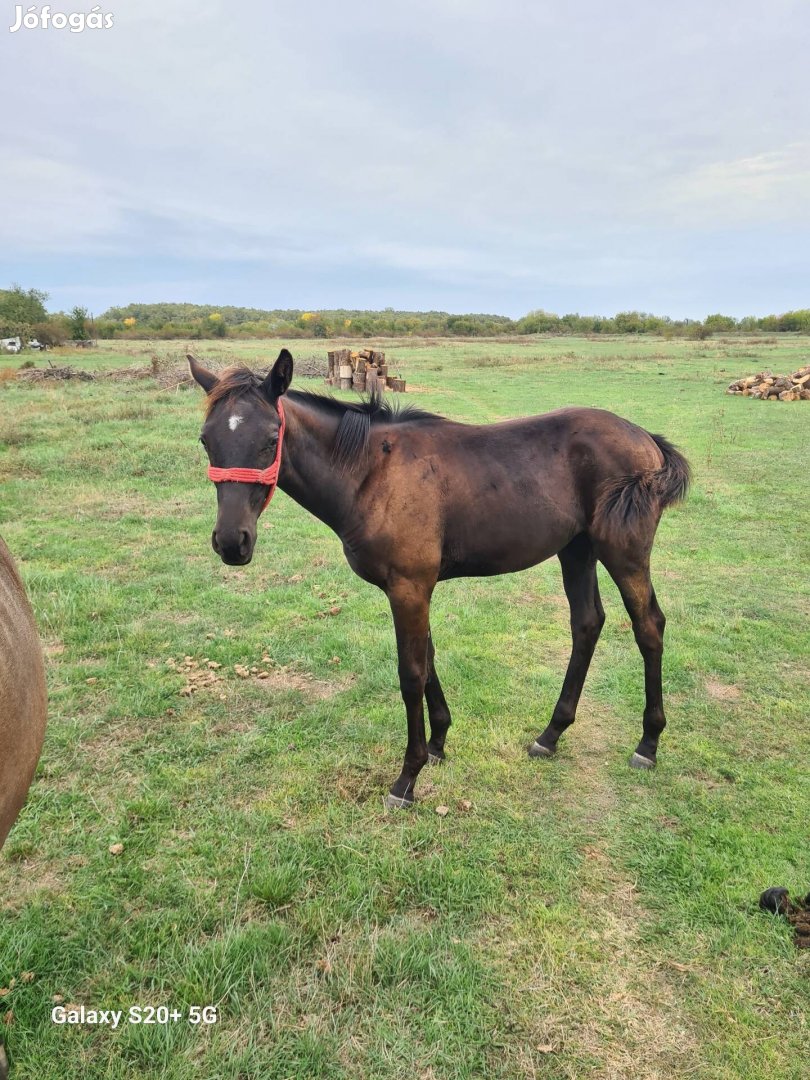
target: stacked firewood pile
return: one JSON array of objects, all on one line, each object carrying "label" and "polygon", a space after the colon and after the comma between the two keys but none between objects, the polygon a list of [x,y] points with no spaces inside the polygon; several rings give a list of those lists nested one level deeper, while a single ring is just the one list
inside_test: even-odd
[{"label": "stacked firewood pile", "polygon": [[727,389],[727,393],[753,397],[765,400],[777,399],[783,401],[810,400],[810,365],[806,365],[788,376],[774,375],[769,371],[746,377],[732,382]]},{"label": "stacked firewood pile", "polygon": [[383,392],[387,389],[397,392],[405,392],[405,380],[390,374],[384,352],[368,348],[355,351],[347,348],[328,351],[328,372],[325,382],[329,385],[346,389],[353,389],[358,392]]}]

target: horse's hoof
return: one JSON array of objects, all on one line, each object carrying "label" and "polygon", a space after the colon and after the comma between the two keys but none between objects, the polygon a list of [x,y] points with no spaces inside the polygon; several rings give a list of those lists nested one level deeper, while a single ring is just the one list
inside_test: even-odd
[{"label": "horse's hoof", "polygon": [[553,757],[557,750],[546,747],[536,740],[528,749],[528,755],[531,757],[543,757],[548,758]]},{"label": "horse's hoof", "polygon": [[656,761],[652,759],[639,754],[638,752],[634,752],[630,759],[629,764],[631,768],[646,770],[650,770],[656,767]]},{"label": "horse's hoof", "polygon": [[401,798],[389,793],[384,800],[384,807],[386,811],[398,809],[408,809],[412,807],[414,803],[413,798]]},{"label": "horse's hoof", "polygon": [[2,1045],[0,1045],[0,1080],[5,1080],[8,1076],[8,1062],[5,1051]]},{"label": "horse's hoof", "polygon": [[442,764],[445,760],[444,753],[440,756],[429,751],[428,755],[428,759],[427,763],[431,766]]}]

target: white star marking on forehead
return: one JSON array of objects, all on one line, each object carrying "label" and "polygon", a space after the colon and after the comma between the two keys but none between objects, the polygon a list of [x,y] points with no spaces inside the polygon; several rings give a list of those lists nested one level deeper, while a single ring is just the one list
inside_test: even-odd
[{"label": "white star marking on forehead", "polygon": [[242,415],[231,415],[228,422],[231,431],[235,431],[239,424],[244,421]]}]

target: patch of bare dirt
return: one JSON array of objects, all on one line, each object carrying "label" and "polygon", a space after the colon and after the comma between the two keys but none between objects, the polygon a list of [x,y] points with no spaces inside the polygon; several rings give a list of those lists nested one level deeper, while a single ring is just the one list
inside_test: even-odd
[{"label": "patch of bare dirt", "polygon": [[708,694],[712,699],[720,701],[739,701],[742,695],[739,687],[727,684],[715,679],[708,679],[706,682],[706,690]]},{"label": "patch of bare dirt", "polygon": [[407,393],[413,394],[436,393],[436,388],[416,384],[408,383],[407,388]]},{"label": "patch of bare dirt", "polygon": [[268,690],[277,692],[294,690],[315,699],[329,699],[347,687],[350,681],[344,678],[329,681],[317,679],[309,673],[281,667],[255,673],[254,680]]},{"label": "patch of bare dirt", "polygon": [[16,862],[0,857],[0,911],[16,912],[29,905],[34,899],[43,894],[56,895],[64,891],[65,883],[55,863],[37,859],[28,859],[23,862]]}]

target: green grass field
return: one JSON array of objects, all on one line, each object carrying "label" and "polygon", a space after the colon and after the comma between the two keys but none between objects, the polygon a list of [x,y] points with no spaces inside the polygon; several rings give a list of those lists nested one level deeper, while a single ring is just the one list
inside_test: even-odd
[{"label": "green grass field", "polygon": [[[149,379],[0,386],[0,531],[19,561],[39,621],[48,661],[51,722],[31,797],[0,858],[0,1022],[16,1080],[163,1078],[174,1080],[466,1080],[470,1078],[805,1078],[810,1072],[810,956],[795,950],[787,923],[756,910],[761,889],[783,883],[796,895],[810,889],[809,502],[810,407],[724,396],[730,378],[760,370],[792,371],[810,355],[810,341],[781,336],[778,341],[553,340],[389,342],[385,348],[419,404],[458,419],[482,422],[575,404],[603,406],[673,440],[692,460],[696,482],[688,504],[665,514],[654,551],[653,578],[668,621],[664,676],[669,722],[654,775],[631,771],[625,763],[641,732],[642,666],[617,590],[600,571],[607,620],[575,724],[553,762],[529,760],[524,748],[545,725],[561,685],[570,642],[557,560],[518,575],[443,584],[432,604],[437,664],[454,717],[446,766],[423,771],[413,812],[385,815],[382,798],[399,769],[406,736],[390,617],[384,595],[351,575],[336,537],[280,492],[262,520],[254,563],[241,570],[224,567],[209,546],[216,499],[198,442],[202,395],[193,389],[159,390]],[[91,1008],[218,1006],[218,1023],[65,1027],[50,1022],[54,996]],[[100,369],[149,360],[150,345],[112,346],[65,359]],[[276,357],[277,342],[206,343],[197,354],[260,363]],[[306,341],[292,352],[325,355],[325,343]]]}]

